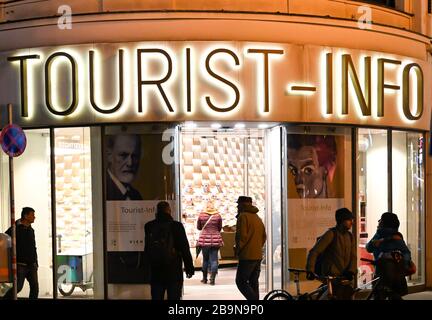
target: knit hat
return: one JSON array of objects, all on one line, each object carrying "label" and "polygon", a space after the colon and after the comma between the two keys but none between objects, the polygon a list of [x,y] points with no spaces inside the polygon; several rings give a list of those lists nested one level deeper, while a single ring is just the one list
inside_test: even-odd
[{"label": "knit hat", "polygon": [[383,228],[387,228],[398,229],[400,225],[399,219],[398,218],[396,214],[390,212],[386,212],[382,214],[380,221]]},{"label": "knit hat", "polygon": [[335,217],[337,224],[341,224],[342,222],[346,220],[350,220],[354,219],[354,217],[352,213],[349,209],[345,208],[341,208],[337,210],[336,209]]},{"label": "knit hat", "polygon": [[238,201],[237,199],[237,203],[252,203],[252,198],[247,196],[239,196]]}]

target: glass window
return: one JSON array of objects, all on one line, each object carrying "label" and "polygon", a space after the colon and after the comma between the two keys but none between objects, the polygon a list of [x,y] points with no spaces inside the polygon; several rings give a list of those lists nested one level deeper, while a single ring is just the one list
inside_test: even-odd
[{"label": "glass window", "polygon": [[267,201],[269,208],[268,208],[271,224],[267,224],[267,236],[271,241],[271,249],[268,255],[272,268],[268,271],[272,270],[269,281],[269,288],[275,289],[283,287],[282,278],[283,271],[282,264],[283,259],[286,259],[288,250],[283,244],[282,235],[286,235],[286,228],[282,229],[282,212],[286,211],[286,203],[282,194],[284,178],[282,178],[286,160],[283,160],[283,144],[285,131],[283,127],[276,127],[267,131],[265,140],[266,148],[267,165],[266,168],[268,188],[269,192],[267,191],[268,197]]},{"label": "glass window", "polygon": [[173,215],[177,215],[174,140],[176,130],[172,127],[161,124],[110,126],[105,127],[103,156],[104,158],[105,202],[107,265],[108,299],[150,299],[150,293],[148,263],[143,259],[144,241],[144,224],[154,219],[155,207],[159,201],[164,200],[170,202]]},{"label": "glass window", "polygon": [[424,215],[425,211],[424,196],[424,136],[419,133],[412,133],[396,131],[393,134],[392,162],[393,166],[393,212],[398,215],[400,222],[400,226],[399,230],[403,235],[406,242],[411,252],[412,258],[417,267],[417,273],[409,277],[409,283],[414,284],[424,283],[424,241]]},{"label": "glass window", "polygon": [[357,181],[358,185],[358,215],[357,219],[358,233],[358,245],[359,249],[358,258],[359,271],[358,276],[359,285],[364,284],[372,280],[374,269],[371,265],[366,262],[360,261],[361,258],[373,259],[373,256],[367,252],[365,247],[368,240],[372,238],[375,233],[378,222],[382,213],[388,211],[388,155],[387,130],[375,129],[358,129]]},{"label": "glass window", "polygon": [[55,160],[56,231],[57,251],[56,259],[58,298],[71,296],[90,299],[93,295],[93,250],[92,203],[92,180],[90,134],[90,128],[77,128],[62,128],[54,130],[55,140],[55,148],[54,152]]},{"label": "glass window", "polygon": [[[288,174],[288,245],[289,249],[288,256],[288,267],[304,269],[306,265],[307,254],[315,243],[317,238],[330,228],[336,225],[335,212],[338,208],[344,207],[351,208],[351,175],[351,130],[346,128],[306,127],[288,127],[287,144]],[[315,289],[319,284],[307,280],[301,287],[305,290]],[[284,284],[290,292],[295,293],[294,281]],[[303,274],[301,280],[305,279]]]},{"label": "glass window", "polygon": [[[35,220],[32,226],[35,232],[35,236],[39,267],[38,271],[39,293],[39,298],[51,298],[53,294],[52,251],[51,194],[50,147],[49,129],[39,129],[37,130],[25,130],[27,141],[27,147],[23,154],[18,157],[14,158],[15,214],[15,220],[20,219],[21,211],[23,207],[31,207],[35,209]],[[2,194],[2,205],[1,209],[2,223],[2,231],[5,231],[10,226],[9,185],[8,156],[1,152]],[[25,281],[22,291],[18,293],[18,297],[29,297],[29,290],[28,281]]]}]

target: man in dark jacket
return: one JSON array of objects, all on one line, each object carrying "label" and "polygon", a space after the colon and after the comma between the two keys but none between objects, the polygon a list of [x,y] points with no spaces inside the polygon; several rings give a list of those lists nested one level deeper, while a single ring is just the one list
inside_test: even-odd
[{"label": "man in dark jacket", "polygon": [[[402,235],[398,230],[400,223],[396,214],[388,212],[386,212],[381,215],[376,233],[366,246],[367,251],[373,253],[375,261],[377,261],[376,269],[376,273],[381,279],[377,285],[375,299],[385,299],[387,294],[390,299],[399,300],[404,295],[408,293],[405,275],[405,269],[408,269],[411,261],[411,254],[404,240]],[[391,253],[396,251],[401,253],[401,261],[398,261],[398,258]],[[379,290],[383,287],[388,287],[390,291],[383,290]]]},{"label": "man in dark jacket", "polygon": [[[353,222],[353,216],[350,210],[346,208],[336,210],[335,216],[337,224],[336,227],[330,229],[321,236],[309,253],[307,260],[306,270],[308,270],[307,277],[310,281],[314,279],[315,266],[318,256],[321,256],[321,270],[319,275],[323,277],[328,276],[340,276],[352,281],[357,270],[356,265],[357,261],[356,254],[356,245],[354,237],[349,230],[351,229]],[[353,289],[349,286],[339,286],[335,282],[333,295],[338,299],[351,299]]]},{"label": "man in dark jacket", "polygon": [[261,268],[261,262],[263,255],[263,249],[266,239],[266,234],[264,225],[257,213],[259,209],[252,205],[252,197],[239,196],[238,202],[238,210],[236,230],[236,251],[239,261],[236,276],[236,284],[238,288],[247,300],[259,300],[259,279]]},{"label": "man in dark jacket", "polygon": [[[168,202],[162,201],[157,204],[156,219],[145,224],[145,254],[146,260],[150,262],[150,270],[151,274],[150,279],[152,300],[164,300],[165,291],[167,291],[168,300],[180,300],[182,295],[183,281],[183,272],[182,263],[184,263],[187,277],[190,278],[194,275],[194,267],[189,245],[183,225],[179,222],[174,221],[171,215],[171,209]],[[169,259],[161,256],[165,253],[160,249],[155,250],[156,242],[171,242],[169,239],[172,240],[172,246],[168,245],[171,249],[173,255]],[[163,240],[160,236],[163,230],[167,230],[171,233],[171,237],[166,237]]]},{"label": "man in dark jacket", "polygon": [[[39,291],[38,278],[37,269],[38,271],[38,263],[35,238],[34,230],[31,226],[35,219],[35,209],[28,207],[23,207],[21,214],[21,219],[16,221],[16,250],[17,272],[17,292],[21,291],[23,287],[25,278],[29,283],[30,288],[29,299],[37,299]],[[10,290],[5,298],[11,299],[13,294],[13,290]],[[10,236],[12,236],[12,227],[5,232]]]}]

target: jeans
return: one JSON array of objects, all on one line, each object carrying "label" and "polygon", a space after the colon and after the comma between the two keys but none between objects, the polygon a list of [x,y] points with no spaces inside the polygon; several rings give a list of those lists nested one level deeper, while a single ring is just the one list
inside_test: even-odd
[{"label": "jeans", "polygon": [[261,269],[261,260],[239,260],[236,276],[236,284],[239,290],[247,300],[259,300],[259,278]]},{"label": "jeans", "polygon": [[182,296],[183,281],[180,281],[176,282],[163,284],[161,283],[152,283],[151,286],[151,292],[152,300],[164,300],[165,291],[167,292],[167,296],[168,300],[180,300]]},{"label": "jeans", "polygon": [[[218,269],[218,254],[219,248],[217,247],[202,247],[203,260],[202,267],[203,272],[207,271],[208,270],[213,273],[217,273]],[[209,269],[210,266],[210,271]]]},{"label": "jeans", "polygon": [[[29,295],[29,299],[37,299],[39,294],[38,275],[37,273],[38,267],[36,264],[23,265],[25,264],[17,263],[17,294],[21,291],[24,285],[24,281],[26,278],[29,283],[30,289]],[[13,299],[13,289],[10,289],[6,295],[4,299]]]}]

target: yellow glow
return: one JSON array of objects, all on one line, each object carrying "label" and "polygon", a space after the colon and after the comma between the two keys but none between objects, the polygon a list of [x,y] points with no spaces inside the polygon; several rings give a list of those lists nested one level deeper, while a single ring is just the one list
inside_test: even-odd
[{"label": "yellow glow", "polygon": [[[328,119],[332,117],[334,115],[330,114],[327,114],[327,81],[326,72],[327,72],[326,68],[327,68],[326,64],[327,62],[326,57],[328,53],[332,53],[332,51],[330,50],[323,50],[320,55],[320,80],[321,82],[319,87],[321,92],[321,115],[324,119]],[[335,107],[333,104],[333,113],[335,113]],[[335,78],[335,76],[334,71],[333,73],[333,82]],[[333,66],[334,65],[330,66],[331,70],[333,70]],[[333,89],[332,95],[334,96],[334,91]],[[334,55],[333,57],[333,65],[334,63]],[[335,99],[333,99],[334,103]]]},{"label": "yellow glow", "polygon": [[[88,85],[88,78],[85,72],[88,71],[87,57],[83,57],[89,52],[86,50],[77,50],[69,48],[62,48],[61,50],[57,50],[47,55],[47,59],[52,54],[56,52],[64,52],[70,54],[74,59],[76,63],[77,75],[77,93],[78,105],[74,112],[70,115],[66,116],[56,115],[49,112],[48,113],[51,117],[57,120],[67,118],[71,119],[78,118],[83,112],[84,106],[89,104],[87,87]],[[51,99],[53,107],[57,110],[64,110],[65,106],[60,106],[57,87],[58,87],[58,70],[61,64],[66,64],[70,74],[72,69],[69,60],[66,58],[61,56],[54,59],[51,66]],[[67,84],[69,90],[72,88],[70,80],[72,78],[68,77]],[[44,59],[44,64],[47,62]],[[71,99],[67,102],[71,101]]]},{"label": "yellow glow", "polygon": [[[257,99],[256,103],[258,114],[262,117],[270,117],[273,104],[273,93],[274,89],[273,82],[273,69],[274,67],[273,62],[282,61],[286,58],[286,49],[279,46],[275,47],[274,44],[249,44],[244,47],[243,51],[243,55],[248,58],[256,60],[256,85]],[[269,107],[269,112],[264,112],[265,100],[265,91],[264,87],[265,83],[264,70],[264,58],[262,54],[252,54],[247,52],[251,49],[266,50],[281,50],[285,53],[281,54],[268,54],[268,77],[269,85],[268,83]]]},{"label": "yellow glow", "polygon": [[335,92],[333,102],[334,100],[334,115],[339,119],[343,119],[347,117],[346,115],[342,115],[342,55],[346,54],[347,52],[343,50],[339,49],[334,54],[334,74],[333,76],[335,89],[334,92]]},{"label": "yellow glow", "polygon": [[[123,50],[123,83],[124,87],[123,96],[123,103],[119,110],[112,114],[103,114],[103,117],[109,119],[114,119],[125,115],[130,105],[130,97],[129,90],[131,87],[131,70],[134,70],[130,63],[130,50],[120,47],[115,50],[115,57],[110,67],[114,70],[112,79],[108,79],[107,75],[104,71],[106,67],[105,61],[102,61],[103,57],[97,48],[92,49],[94,52],[94,87],[95,103],[102,109],[111,109],[118,103],[119,95],[119,68],[118,64],[119,58],[119,50]],[[110,102],[103,93],[109,88],[109,84],[114,85],[113,89],[116,94]],[[87,71],[88,73],[89,63],[87,59]],[[92,109],[93,113],[97,113],[98,112]],[[89,82],[88,77],[85,81]]]},{"label": "yellow glow", "polygon": [[[364,116],[362,113],[360,103],[358,100],[353,83],[353,81],[348,74],[349,92],[349,98],[351,106],[353,106],[356,111],[357,117],[362,120],[369,118],[369,116]],[[365,94],[365,88],[364,84],[365,76],[365,67],[364,58],[367,56],[363,55],[365,56],[361,56],[357,63],[354,58],[353,60],[354,66],[360,83],[360,87],[363,95]],[[373,116],[373,105],[372,107],[371,113]],[[370,90],[373,90],[372,86]],[[366,96],[365,99],[367,101]]]},{"label": "yellow glow", "polygon": [[377,117],[378,103],[378,60],[380,57],[375,56],[377,55],[372,55],[371,68],[371,87],[372,93],[371,91],[372,105],[372,118],[376,121],[380,121],[378,120],[382,118]]},{"label": "yellow glow", "polygon": [[[182,57],[183,55],[182,63],[182,68],[184,75],[182,79],[182,89],[180,99],[178,103],[180,107],[188,116],[192,116],[196,113],[197,105],[196,101],[197,93],[196,85],[198,82],[196,67],[196,50],[192,45],[187,45],[182,48]],[[187,61],[187,54],[186,49],[190,48],[190,90],[191,108],[191,112],[187,112]]]},{"label": "yellow glow", "polygon": [[291,88],[295,86],[310,87],[317,87],[313,85],[306,83],[291,83],[287,85],[287,89],[288,93],[292,95],[311,96],[317,93],[315,92],[317,91],[306,91],[294,90]]},{"label": "yellow glow", "polygon": [[[203,113],[207,114],[209,116],[219,118],[224,118],[231,117],[236,114],[242,109],[243,101],[243,89],[239,81],[239,71],[243,66],[243,62],[242,57],[236,49],[227,43],[217,43],[219,44],[214,44],[208,47],[200,53],[200,64],[199,72],[201,77],[213,87],[222,90],[227,96],[226,101],[219,101],[213,97],[211,93],[203,91],[200,98],[200,107]],[[240,99],[239,97],[239,102],[235,109],[228,112],[218,112],[212,109],[207,105],[206,96],[211,97],[212,102],[219,107],[224,106],[230,106],[234,103],[236,96],[232,88],[220,82],[207,73],[206,68],[206,59],[211,51],[221,48],[230,50],[235,53],[239,60],[239,64],[237,67],[235,64],[234,58],[230,55],[218,53],[213,56],[210,65],[215,73],[220,75],[222,74],[224,78],[234,84],[239,91]],[[220,61],[222,61],[234,71],[236,80],[229,76],[225,73],[221,73],[218,69],[213,67]]]},{"label": "yellow glow", "polygon": [[[31,59],[27,60],[27,96],[28,118],[20,118],[26,122],[30,122],[34,120],[37,100],[36,99],[36,95],[35,84],[41,81],[36,79],[37,72],[34,70],[36,66],[42,66],[45,59],[44,55],[41,51],[29,49],[27,51],[23,52],[14,53],[13,56],[32,55],[39,55],[40,59]],[[12,64],[16,67],[18,84],[20,78],[19,69],[20,65],[19,61],[16,61]],[[17,94],[19,98],[21,98],[20,91],[18,91]],[[21,113],[18,114],[21,115]]]},{"label": "yellow glow", "polygon": [[[137,49],[158,49],[166,51],[170,57],[172,62],[172,71],[171,75],[167,81],[161,84],[164,92],[174,111],[170,113],[161,93],[155,85],[144,85],[140,87],[142,94],[142,113],[138,113],[138,94],[134,88],[134,94],[136,103],[133,107],[135,116],[142,117],[147,113],[149,108],[153,110],[159,108],[165,112],[167,116],[174,117],[177,113],[179,108],[177,99],[174,99],[172,93],[174,87],[175,87],[178,76],[178,60],[176,55],[171,48],[167,47],[165,43],[154,43],[144,42],[136,45],[133,49],[134,63],[133,67],[135,88],[136,88],[138,84],[138,72],[141,72],[141,80],[158,80],[164,78],[168,71],[168,66],[167,58],[160,53],[141,53],[141,70],[138,70]],[[147,67],[145,66],[151,63],[158,63],[164,67],[159,74],[149,73]],[[149,106],[149,102],[150,92],[157,96],[159,102],[159,106]]]},{"label": "yellow glow", "polygon": [[[397,75],[398,79],[398,83],[401,87],[398,93],[397,106],[399,116],[402,121],[407,124],[412,125],[416,123],[416,120],[410,120],[405,117],[403,110],[403,71],[406,66],[412,63],[416,63],[412,60],[404,60],[401,65],[399,71]],[[414,68],[410,72],[410,110],[418,110],[417,84],[417,75]],[[424,103],[428,100],[424,99]],[[415,106],[415,109],[412,107]]]}]

